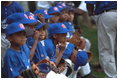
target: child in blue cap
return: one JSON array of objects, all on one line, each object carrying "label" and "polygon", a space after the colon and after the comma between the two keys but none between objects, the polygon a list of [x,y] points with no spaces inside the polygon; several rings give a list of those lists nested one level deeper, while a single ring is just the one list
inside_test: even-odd
[{"label": "child in blue cap", "polygon": [[[31,24],[37,22],[34,18],[34,20],[29,19],[27,15],[23,13],[16,13],[9,15],[7,18],[6,23],[9,24],[13,23],[14,22],[19,22],[25,24]],[[4,55],[3,55],[6,51],[5,49],[3,53],[2,51],[2,55],[4,58]],[[10,44],[7,45],[6,43],[6,50]],[[27,32],[26,34],[28,34]],[[8,42],[9,42],[9,41],[8,40]]]},{"label": "child in blue cap", "polygon": [[8,78],[14,78],[18,77],[16,78],[20,77],[18,78],[22,77],[20,74],[21,72],[25,70],[30,68],[31,64],[30,66],[30,60],[29,56],[30,52],[26,47],[25,49],[26,45],[25,44],[26,40],[25,29],[23,24],[18,22],[19,23],[15,23],[9,24],[7,28],[6,29],[6,34],[7,38],[10,42],[11,44],[10,48],[7,49],[6,54],[4,58],[4,62],[3,71],[4,76]]},{"label": "child in blue cap", "polygon": [[[26,29],[25,32],[26,30],[26,35],[27,39],[26,43],[32,41],[28,38],[31,37],[33,37],[35,39],[33,45],[31,49],[31,54],[30,58],[32,59],[33,55],[34,55],[36,46],[38,42],[38,36],[39,36],[37,31],[35,31],[35,28],[38,23],[36,19],[35,19],[33,14],[29,12],[25,13],[15,13],[7,17],[7,23],[9,24],[13,22],[19,22],[23,23]],[[28,43],[27,46],[29,47]]]},{"label": "child in blue cap", "polygon": [[[66,28],[70,30],[71,31],[67,33],[67,38],[70,39],[71,38],[74,31],[74,29],[73,25],[70,20],[75,17],[72,17],[72,14],[70,14],[68,9],[66,5],[63,3],[59,4],[57,6],[62,14],[63,15],[60,15],[59,23],[60,22],[64,23],[64,24],[68,27]],[[64,6],[63,7],[63,5],[64,5]],[[70,8],[69,7],[69,9],[70,9]]]},{"label": "child in blue cap", "polygon": [[[49,57],[50,61],[54,62],[56,65],[57,67],[58,65],[59,64],[62,57],[63,52],[65,48],[66,34],[68,31],[68,30],[65,26],[64,24],[60,23],[52,23],[54,24],[49,24],[48,31],[48,39],[41,41],[41,43],[42,43],[44,47],[48,57]],[[64,69],[64,66],[63,68],[59,68],[60,70]]]},{"label": "child in blue cap", "polygon": [[[40,62],[45,59],[47,60],[47,61],[50,65],[54,65],[54,66],[56,65],[52,62],[50,60],[48,57],[43,45],[40,41],[46,39],[46,31],[47,27],[46,23],[42,23],[36,27],[36,31],[38,31],[39,35],[38,42],[36,46],[35,53],[32,59],[32,62],[36,64]],[[27,39],[31,41],[27,41],[29,47],[32,48],[33,44],[34,40],[35,41],[33,37],[29,37],[31,38]],[[46,73],[40,72],[39,75],[41,78],[46,77],[43,75],[46,75]],[[40,69],[43,69],[44,67],[44,71],[45,70],[44,66],[43,68]]]},{"label": "child in blue cap", "polygon": [[[52,53],[48,51],[47,53],[49,57],[53,56],[51,55],[56,56],[56,54],[58,54],[56,58],[56,62],[55,60],[57,66],[62,56],[63,52],[65,48],[66,43],[65,45],[66,40],[66,36],[68,31],[69,31],[63,23],[53,23],[55,24],[50,24],[48,30],[48,35],[50,39],[46,40],[53,44],[50,45],[52,45],[51,48],[53,46],[53,50],[51,49],[49,50],[52,50],[53,53]],[[56,48],[56,46],[58,46],[60,50],[59,52],[61,53],[59,53],[55,52]]]},{"label": "child in blue cap", "polygon": [[50,7],[48,10],[48,14],[50,15],[54,15],[52,16],[54,17],[50,18],[50,22],[48,23],[54,23],[58,22],[60,14],[60,12],[58,8],[59,7],[53,6],[55,7]]}]

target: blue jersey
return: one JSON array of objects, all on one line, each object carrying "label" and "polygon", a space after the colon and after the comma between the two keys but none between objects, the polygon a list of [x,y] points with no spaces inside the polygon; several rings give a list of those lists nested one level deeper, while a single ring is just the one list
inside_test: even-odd
[{"label": "blue jersey", "polygon": [[66,47],[63,54],[62,58],[67,59],[70,57],[73,51],[75,46],[71,43],[67,42],[66,45]]},{"label": "blue jersey", "polygon": [[98,14],[104,11],[105,10],[117,9],[117,1],[86,1],[86,3],[93,4],[95,4],[96,7],[94,12],[96,13],[94,14]]},{"label": "blue jersey", "polygon": [[1,13],[2,17],[1,15],[1,20],[3,20],[7,18],[7,16],[8,16],[14,13],[20,12],[24,12],[24,10],[22,6],[18,3],[14,1],[10,4],[11,5],[5,6],[1,5]]},{"label": "blue jersey", "polygon": [[35,40],[31,37],[28,37],[26,41],[26,43],[29,49],[31,49],[33,45],[34,41]]},{"label": "blue jersey", "polygon": [[41,42],[38,42],[34,56],[32,60],[34,63],[37,63],[42,60],[48,57],[43,45],[42,46]]},{"label": "blue jersey", "polygon": [[[37,63],[42,60],[46,58],[47,58],[47,54],[45,50],[43,44],[42,46],[41,42],[38,42],[36,48],[34,56],[32,60],[34,63]],[[26,42],[27,46],[31,49],[33,45],[34,41],[35,40],[31,37],[28,37]]]},{"label": "blue jersey", "polygon": [[[44,44],[45,45],[43,45],[50,60],[51,61],[56,62],[56,46],[54,44],[52,39],[45,39],[47,40],[43,40]],[[41,40],[41,42],[42,42],[42,41]]]},{"label": "blue jersey", "polygon": [[30,68],[31,67],[30,62],[29,56],[30,52],[26,45],[25,45],[21,46],[20,50],[21,48],[20,52],[14,50],[10,48],[6,51],[6,56],[5,54],[4,61],[3,72],[2,73],[8,78],[14,78],[20,75],[21,72],[25,70]]}]

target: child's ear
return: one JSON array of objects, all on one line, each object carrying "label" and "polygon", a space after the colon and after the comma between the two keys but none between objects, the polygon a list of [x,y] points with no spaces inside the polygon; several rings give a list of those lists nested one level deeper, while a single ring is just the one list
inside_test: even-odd
[{"label": "child's ear", "polygon": [[6,39],[9,39],[7,40],[12,41],[12,37],[11,36],[7,36]]},{"label": "child's ear", "polygon": [[57,35],[55,34],[53,34],[53,38],[56,39],[57,37]]}]

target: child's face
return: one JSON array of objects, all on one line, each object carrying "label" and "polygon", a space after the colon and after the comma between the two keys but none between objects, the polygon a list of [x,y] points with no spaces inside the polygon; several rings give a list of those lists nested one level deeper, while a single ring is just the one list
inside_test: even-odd
[{"label": "child's face", "polygon": [[35,29],[36,26],[27,24],[25,25],[26,31],[25,29],[26,33],[27,38],[28,37],[33,36]]},{"label": "child's face", "polygon": [[43,26],[42,28],[38,29],[39,33],[39,38],[40,40],[44,40],[46,37],[46,31]]},{"label": "child's face", "polygon": [[63,34],[55,34],[55,40],[59,41],[57,42],[60,43],[65,43],[67,39],[66,40],[67,33]]},{"label": "child's face", "polygon": [[53,23],[55,23],[59,21],[59,18],[60,14],[58,13],[54,13],[50,15],[54,15],[52,16],[54,17],[50,18],[50,22]]},{"label": "child's face", "polygon": [[74,19],[74,13],[73,12],[69,12],[69,16],[70,16],[68,20],[68,21],[72,22]]},{"label": "child's face", "polygon": [[18,32],[8,37],[8,39],[10,42],[19,46],[24,45],[26,42],[26,36],[24,31],[19,31],[21,32]]},{"label": "child's face", "polygon": [[66,13],[65,13],[61,15],[60,16],[60,21],[62,22],[67,21],[70,16]]}]

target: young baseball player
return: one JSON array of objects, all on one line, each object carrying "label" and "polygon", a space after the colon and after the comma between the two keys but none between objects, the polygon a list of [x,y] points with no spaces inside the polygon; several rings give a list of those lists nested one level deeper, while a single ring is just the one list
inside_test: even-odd
[{"label": "young baseball player", "polygon": [[29,56],[30,52],[26,47],[26,43],[25,45],[26,40],[25,29],[23,24],[21,23],[12,23],[11,25],[10,23],[6,29],[6,34],[7,38],[10,42],[11,44],[10,48],[7,49],[6,54],[4,58],[4,65],[3,70],[2,74],[3,73],[5,77],[10,78],[17,78],[15,77],[19,78],[22,77],[20,74],[22,71],[30,68],[30,60]]},{"label": "young baseball player", "polygon": [[48,10],[48,14],[50,15],[54,15],[52,16],[54,17],[50,18],[50,22],[48,23],[54,23],[58,22],[60,14],[60,13],[59,9],[55,6],[54,7],[50,7]]},{"label": "young baseball player", "polygon": [[[39,36],[37,31],[35,31],[36,24],[38,23],[37,20],[35,19],[33,14],[27,14],[27,15],[25,13],[15,13],[7,17],[7,21],[6,21],[9,24],[14,22],[20,22],[23,23],[26,29],[25,31],[26,31],[26,36],[28,38],[28,37],[34,36],[35,41],[34,41],[32,48],[31,49],[30,59],[32,59],[33,55],[34,55],[35,49],[38,42],[38,41],[37,39],[39,38],[37,36]],[[28,16],[27,16],[28,15]],[[28,46],[28,45],[27,46]]]}]

